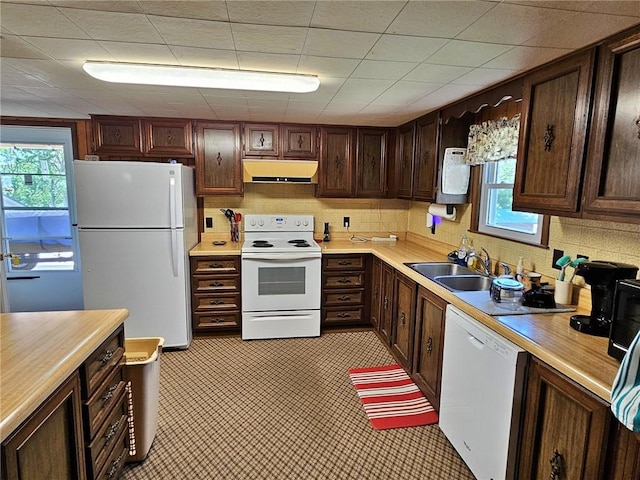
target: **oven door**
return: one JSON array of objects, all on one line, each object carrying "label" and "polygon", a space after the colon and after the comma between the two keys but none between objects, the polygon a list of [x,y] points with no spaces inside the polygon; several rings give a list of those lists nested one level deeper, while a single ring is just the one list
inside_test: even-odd
[{"label": "oven door", "polygon": [[242,258],[242,300],[243,312],[306,310],[319,309],[321,300],[321,252],[300,254],[294,253],[243,253]]}]

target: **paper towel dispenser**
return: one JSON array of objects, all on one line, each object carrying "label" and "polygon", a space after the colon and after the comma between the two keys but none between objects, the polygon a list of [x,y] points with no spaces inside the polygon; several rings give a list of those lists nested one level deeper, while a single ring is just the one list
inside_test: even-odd
[{"label": "paper towel dispenser", "polygon": [[436,202],[440,204],[460,204],[467,203],[467,194],[470,176],[470,166],[466,164],[466,148],[461,148],[451,147],[445,149],[440,178],[436,195]]}]

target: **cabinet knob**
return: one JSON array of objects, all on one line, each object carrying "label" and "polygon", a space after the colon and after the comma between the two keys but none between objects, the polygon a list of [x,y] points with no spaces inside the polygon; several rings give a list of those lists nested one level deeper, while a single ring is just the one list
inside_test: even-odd
[{"label": "cabinet knob", "polygon": [[341,312],[336,315],[340,318],[346,318],[350,317],[350,314],[348,313]]},{"label": "cabinet knob", "polygon": [[100,358],[99,362],[101,365],[105,365],[113,356],[115,352],[114,350],[107,350],[104,355]]},{"label": "cabinet knob", "polygon": [[123,451],[117,459],[112,462],[110,468],[106,474],[107,479],[111,479],[115,474],[118,470],[121,461],[122,461],[124,453],[127,453]]},{"label": "cabinet knob", "polygon": [[218,166],[220,166],[222,161],[222,158],[220,152],[218,152],[216,159]]},{"label": "cabinet knob", "polygon": [[107,433],[102,437],[105,438],[106,443],[108,444],[109,442],[113,437],[116,433],[120,424],[120,420],[117,420],[108,427]]},{"label": "cabinet knob", "polygon": [[341,260],[343,261],[339,261],[338,264],[342,266],[351,265],[351,261],[345,260]]},{"label": "cabinet knob", "polygon": [[300,150],[302,150],[302,149],[304,145],[304,140],[302,135],[299,135],[298,144]]},{"label": "cabinet knob", "polygon": [[388,297],[385,296],[384,301],[384,309],[386,310],[388,307]]},{"label": "cabinet knob", "polygon": [[351,299],[351,297],[347,295],[341,295],[343,296],[339,297],[339,300],[343,301],[347,301]]},{"label": "cabinet knob", "polygon": [[406,317],[405,313],[403,312],[402,311],[400,317],[401,325],[403,326],[405,325]]},{"label": "cabinet knob", "polygon": [[212,300],[211,299],[210,304],[215,305],[219,305],[224,304],[224,301],[220,300]]},{"label": "cabinet knob", "polygon": [[431,337],[427,338],[426,347],[427,354],[431,355],[433,348],[433,338]]},{"label": "cabinet knob", "polygon": [[209,285],[212,287],[220,287],[224,285],[220,282],[214,282]]},{"label": "cabinet knob", "polygon": [[351,279],[347,278],[342,278],[338,280],[338,283],[342,283],[343,284],[347,283],[351,283]]},{"label": "cabinet knob", "polygon": [[545,131],[544,140],[544,150],[547,151],[551,151],[552,144],[555,138],[553,130],[554,130],[554,125],[547,124]]},{"label": "cabinet knob", "polygon": [[105,395],[101,397],[101,399],[103,403],[104,404],[108,403],[113,397],[115,391],[118,387],[118,384],[116,384],[111,386]]},{"label": "cabinet knob", "polygon": [[167,133],[166,140],[168,145],[172,145],[173,141],[176,137],[175,136],[171,130],[168,130]]},{"label": "cabinet knob", "polygon": [[640,114],[635,120],[635,122],[634,122],[638,130],[638,133],[637,138],[640,139]]},{"label": "cabinet knob", "polygon": [[216,263],[215,264],[211,264],[210,263],[209,268],[222,268],[222,264]]},{"label": "cabinet knob", "polygon": [[377,298],[379,294],[379,288],[377,285],[374,289],[374,296]]},{"label": "cabinet knob", "polygon": [[558,451],[557,449],[554,449],[554,454],[550,460],[551,470],[550,476],[550,480],[559,480],[561,475],[564,470],[564,464],[562,455]]}]

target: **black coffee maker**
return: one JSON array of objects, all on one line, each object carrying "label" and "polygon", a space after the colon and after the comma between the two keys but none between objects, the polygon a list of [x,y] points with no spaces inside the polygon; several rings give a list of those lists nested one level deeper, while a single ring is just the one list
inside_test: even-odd
[{"label": "black coffee maker", "polygon": [[638,267],[629,264],[606,261],[593,261],[579,264],[576,270],[576,275],[582,276],[591,287],[592,310],[590,315],[575,315],[570,318],[570,325],[575,329],[581,332],[597,336],[608,336],[612,319],[612,315],[615,285],[617,280],[626,279],[634,279],[638,271]]}]

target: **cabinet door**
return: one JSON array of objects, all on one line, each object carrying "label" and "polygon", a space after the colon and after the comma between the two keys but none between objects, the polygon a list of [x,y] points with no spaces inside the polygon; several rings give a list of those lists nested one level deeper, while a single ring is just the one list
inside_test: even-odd
[{"label": "cabinet door", "polygon": [[318,156],[318,132],[316,126],[302,125],[282,125],[281,129],[282,133],[282,155],[284,158],[316,160]]},{"label": "cabinet door", "polygon": [[378,198],[386,196],[387,188],[386,180],[387,176],[387,151],[388,131],[385,129],[358,129],[357,153],[356,176],[356,189],[355,193],[356,197],[369,197]]},{"label": "cabinet door", "polygon": [[525,77],[523,89],[522,116],[514,189],[513,209],[554,215],[577,216],[590,104],[594,53],[593,49],[551,65]]},{"label": "cabinet door", "polygon": [[610,455],[608,462],[607,472],[604,478],[612,480],[619,480],[640,479],[640,434],[632,432],[615,419],[613,420],[611,436]]},{"label": "cabinet door", "polygon": [[413,191],[413,162],[414,152],[415,130],[415,121],[400,127],[398,133],[398,152],[396,164],[397,197],[402,198],[411,199]]},{"label": "cabinet door", "polygon": [[520,461],[519,479],[544,479],[555,478],[570,480],[602,478],[603,473],[610,413],[608,405],[597,397],[533,357],[531,363],[527,391]]},{"label": "cabinet door", "polygon": [[243,189],[242,167],[240,153],[240,145],[239,124],[198,123],[196,127],[197,146],[196,155],[196,190],[198,195],[242,195]]},{"label": "cabinet door", "polygon": [[10,480],[39,480],[45,477],[58,480],[86,479],[85,462],[82,434],[80,383],[78,374],[74,373],[24,424],[2,444],[3,469],[1,477]]},{"label": "cabinet door", "polygon": [[275,124],[244,124],[243,153],[244,157],[265,158],[277,158],[279,155],[279,125]]},{"label": "cabinet door", "polygon": [[325,197],[349,197],[353,196],[353,140],[354,134],[353,129],[347,128],[321,128],[321,152],[319,164],[319,173],[318,196]]},{"label": "cabinet door", "polygon": [[415,382],[435,408],[439,409],[444,331],[445,313],[447,302],[420,285],[417,296],[416,321],[416,330],[414,341],[414,348],[412,376]]},{"label": "cabinet door", "polygon": [[438,151],[438,136],[439,120],[438,111],[424,117],[418,120],[416,124],[416,153],[414,163],[413,198],[416,200],[431,202],[435,201],[436,191],[436,183]]},{"label": "cabinet door", "polygon": [[393,333],[391,346],[396,358],[403,366],[407,371],[411,370],[412,362],[415,316],[416,283],[407,277],[397,272],[396,271],[395,286],[395,293],[394,312],[392,329]]},{"label": "cabinet door", "polygon": [[380,334],[387,345],[390,345],[391,341],[393,317],[393,299],[394,277],[394,268],[383,262],[381,267],[382,271],[381,278],[381,302],[380,325]]},{"label": "cabinet door", "polygon": [[640,90],[638,76],[640,69],[640,26],[632,32],[617,37],[600,47],[594,110],[594,117],[591,131],[585,179],[585,192],[583,204],[583,217],[640,224],[640,148]]},{"label": "cabinet door", "polygon": [[375,330],[379,332],[380,330],[380,324],[382,309],[382,261],[378,258],[374,256],[372,267],[371,294],[371,322]]},{"label": "cabinet door", "polygon": [[192,125],[190,120],[182,120],[178,119],[174,120],[148,119],[143,122],[145,146],[144,153],[151,156],[160,156],[193,157]]},{"label": "cabinet door", "polygon": [[94,143],[93,153],[100,155],[111,155],[118,156],[125,155],[142,156],[141,123],[139,119],[128,117],[106,117],[96,116],[92,118],[93,139]]}]

